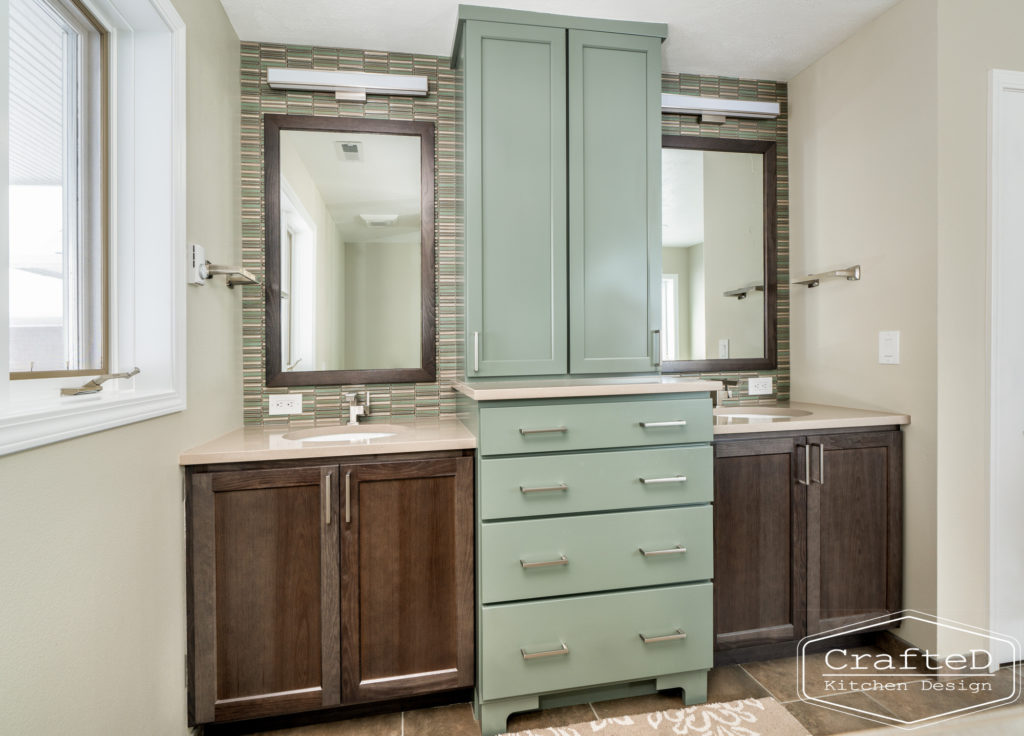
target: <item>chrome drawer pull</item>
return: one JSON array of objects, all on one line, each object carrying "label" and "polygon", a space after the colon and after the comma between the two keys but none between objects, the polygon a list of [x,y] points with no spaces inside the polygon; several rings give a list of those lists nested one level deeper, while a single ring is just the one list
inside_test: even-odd
[{"label": "chrome drawer pull", "polygon": [[521,493],[525,494],[541,492],[558,491],[568,491],[568,485],[564,483],[560,483],[555,485],[530,487],[519,486]]},{"label": "chrome drawer pull", "polygon": [[687,552],[686,548],[680,545],[671,548],[658,550],[652,550],[648,551],[641,547],[639,551],[644,557],[657,556],[676,554],[682,554]]},{"label": "chrome drawer pull", "polygon": [[641,633],[639,636],[643,643],[646,644],[686,639],[687,635],[683,630],[678,629],[672,634],[652,637],[648,637]]},{"label": "chrome drawer pull", "polygon": [[639,424],[642,428],[675,427],[682,427],[687,425],[687,420],[673,420],[671,421],[648,422],[640,421]]},{"label": "chrome drawer pull", "polygon": [[682,483],[687,481],[687,477],[680,475],[676,476],[657,478],[639,478],[639,481],[643,484],[677,483]]},{"label": "chrome drawer pull", "polygon": [[525,649],[521,649],[521,653],[524,660],[556,656],[563,656],[569,654],[569,647],[563,642],[560,649],[528,653]]},{"label": "chrome drawer pull", "polygon": [[528,429],[520,428],[519,431],[521,435],[525,436],[533,434],[554,433],[566,433],[569,429],[564,426],[557,427],[536,429]]},{"label": "chrome drawer pull", "polygon": [[557,560],[553,560],[537,562],[527,562],[521,559],[520,560],[521,565],[524,569],[553,566],[563,566],[568,564],[568,560],[566,555],[561,555]]}]

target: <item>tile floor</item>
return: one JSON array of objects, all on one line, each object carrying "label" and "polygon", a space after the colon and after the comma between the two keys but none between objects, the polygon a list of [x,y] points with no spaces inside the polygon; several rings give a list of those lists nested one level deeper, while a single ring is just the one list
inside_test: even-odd
[{"label": "tile floor", "polygon": [[[773,696],[814,736],[829,736],[880,727],[878,723],[804,702],[798,699],[796,685],[796,659],[790,658],[713,668],[709,675],[708,703]],[[266,732],[266,736],[479,736],[480,732],[469,704],[453,705]],[[512,732],[561,726],[595,719],[682,707],[680,691],[669,692],[519,714],[509,718],[508,729]],[[906,694],[851,692],[828,694],[820,687],[808,686],[812,695],[821,695],[836,703],[910,719],[924,716],[935,702],[933,694],[914,697]],[[993,692],[1012,692],[1014,669],[1004,667],[992,677]],[[942,693],[953,703],[968,705],[970,693]],[[850,654],[882,652],[872,647],[850,650]],[[1024,686],[1024,667],[1015,674]],[[815,655],[810,662],[823,661],[824,655]],[[1015,704],[1024,703],[1018,695]],[[1023,722],[1019,732],[1024,733]]]}]

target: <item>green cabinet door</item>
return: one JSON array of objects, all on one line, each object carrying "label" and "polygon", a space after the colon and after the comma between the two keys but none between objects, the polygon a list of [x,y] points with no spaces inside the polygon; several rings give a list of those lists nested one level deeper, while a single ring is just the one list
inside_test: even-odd
[{"label": "green cabinet door", "polygon": [[568,100],[569,134],[570,372],[574,374],[654,372],[658,367],[661,289],[660,104],[660,38],[611,33],[568,30],[569,95]]},{"label": "green cabinet door", "polygon": [[465,24],[466,298],[466,373],[467,377],[565,374],[567,366],[566,82],[564,29],[475,21]]}]

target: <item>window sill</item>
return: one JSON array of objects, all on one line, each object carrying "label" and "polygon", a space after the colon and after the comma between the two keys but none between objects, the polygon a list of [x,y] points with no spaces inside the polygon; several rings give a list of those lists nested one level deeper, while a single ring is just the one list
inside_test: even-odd
[{"label": "window sill", "polygon": [[146,392],[132,391],[57,399],[43,406],[36,404],[30,409],[20,411],[12,405],[0,416],[0,455],[5,455],[181,411],[186,408],[185,398],[178,392],[170,390],[156,390]]}]

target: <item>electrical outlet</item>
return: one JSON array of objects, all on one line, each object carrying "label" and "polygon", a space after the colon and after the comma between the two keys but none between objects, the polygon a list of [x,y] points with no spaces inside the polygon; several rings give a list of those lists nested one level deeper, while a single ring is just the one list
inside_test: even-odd
[{"label": "electrical outlet", "polygon": [[754,396],[757,395],[768,395],[772,393],[773,387],[772,377],[766,376],[767,377],[752,378],[748,379],[748,395]]},{"label": "electrical outlet", "polygon": [[879,364],[900,364],[900,331],[881,331],[878,333],[879,349],[878,360]]},{"label": "electrical outlet", "polygon": [[729,339],[719,339],[718,356],[719,359],[725,359],[729,358],[730,347],[729,343],[730,343]]},{"label": "electrical outlet", "polygon": [[282,394],[269,396],[269,415],[302,414],[302,394]]}]

